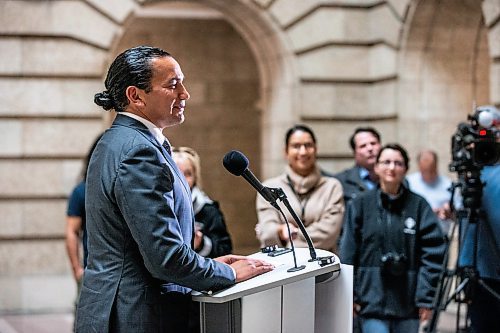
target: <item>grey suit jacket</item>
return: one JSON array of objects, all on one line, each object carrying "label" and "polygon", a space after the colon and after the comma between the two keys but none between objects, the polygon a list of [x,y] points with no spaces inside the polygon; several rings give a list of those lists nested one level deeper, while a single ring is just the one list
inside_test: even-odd
[{"label": "grey suit jacket", "polygon": [[357,197],[364,192],[368,190],[368,189],[361,178],[359,174],[359,166],[354,166],[341,172],[332,176],[336,178],[341,182],[343,190],[344,196],[344,200],[346,204],[351,200]]},{"label": "grey suit jacket", "polygon": [[96,147],[89,165],[86,189],[86,206],[89,255],[78,306],[76,327],[78,332],[107,332],[111,330],[137,332],[157,332],[168,326],[168,319],[163,311],[158,311],[167,295],[173,292],[188,293],[192,290],[217,290],[234,284],[234,274],[229,266],[199,256],[191,248],[194,218],[189,188],[180,171],[163,147],[159,145],[146,127],[135,119],[119,114],[110,129],[106,131]]}]

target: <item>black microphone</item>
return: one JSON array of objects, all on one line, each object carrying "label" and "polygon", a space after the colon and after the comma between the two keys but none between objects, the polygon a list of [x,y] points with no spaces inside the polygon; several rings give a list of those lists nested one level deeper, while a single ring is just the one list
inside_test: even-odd
[{"label": "black microphone", "polygon": [[[223,159],[223,165],[229,172],[237,176],[243,176],[258,192],[266,200],[282,214],[285,222],[288,224],[286,217],[283,213],[276,201],[279,199],[285,206],[295,220],[307,243],[311,256],[311,260],[318,260],[312,241],[305,228],[304,224],[296,214],[290,205],[284,192],[281,188],[269,188],[262,185],[262,184],[253,174],[248,168],[249,162],[246,156],[241,152],[233,150],[226,154]],[[295,256],[295,252],[291,236],[289,234],[296,268],[289,270],[292,271],[301,269],[305,267],[297,267]]]},{"label": "black microphone", "polygon": [[251,184],[263,198],[274,206],[276,203],[277,197],[272,193],[270,189],[262,185],[262,184],[254,175],[249,169],[249,161],[245,155],[239,151],[233,150],[225,154],[223,160],[223,164],[226,169],[232,174],[237,176],[241,176]]},{"label": "black microphone", "polygon": [[[265,187],[253,174],[248,168],[249,162],[246,156],[242,153],[233,149],[225,155],[223,159],[223,165],[231,174],[238,176],[243,176],[257,191],[260,195],[282,214],[285,222],[287,226],[291,245],[294,262],[294,267],[290,268],[287,272],[294,272],[305,268],[305,265],[298,266],[296,256],[295,249],[290,232],[289,222],[287,221],[286,217],[279,206],[276,201],[279,197],[278,193],[275,195],[270,188]],[[281,189],[280,191],[286,199],[284,193]]]}]

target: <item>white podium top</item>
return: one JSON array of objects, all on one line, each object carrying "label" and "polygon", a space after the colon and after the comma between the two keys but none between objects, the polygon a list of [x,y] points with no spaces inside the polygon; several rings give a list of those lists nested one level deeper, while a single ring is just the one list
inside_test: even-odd
[{"label": "white podium top", "polygon": [[332,264],[325,265],[323,267],[319,265],[318,261],[309,262],[310,254],[308,248],[296,248],[297,266],[306,265],[304,269],[294,272],[287,272],[288,269],[294,267],[293,256],[291,252],[275,257],[271,257],[264,253],[257,253],[250,255],[250,257],[264,260],[275,265],[275,270],[265,273],[248,280],[238,283],[230,288],[219,291],[212,294],[201,293],[193,291],[192,295],[194,301],[210,303],[223,303],[246,296],[305,279],[333,272],[340,271],[340,262],[338,257],[332,253],[324,250],[316,249],[317,257],[322,257],[333,256],[335,260]]}]

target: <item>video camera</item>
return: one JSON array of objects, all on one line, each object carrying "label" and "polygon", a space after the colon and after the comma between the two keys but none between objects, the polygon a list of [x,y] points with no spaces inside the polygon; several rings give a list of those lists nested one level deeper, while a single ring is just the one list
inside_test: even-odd
[{"label": "video camera", "polygon": [[449,170],[458,173],[463,201],[464,208],[478,208],[481,204],[482,189],[483,185],[480,179],[480,171],[484,166],[493,165],[499,160],[500,154],[500,143],[498,139],[500,136],[500,131],[497,127],[500,123],[500,112],[495,106],[481,106],[475,109],[474,114],[468,116],[469,123],[460,123],[455,133],[452,137],[452,161],[449,166]]},{"label": "video camera", "polygon": [[[441,275],[433,305],[434,311],[425,332],[435,333],[440,314],[453,299],[458,303],[456,319],[458,333],[463,331],[459,327],[461,311],[460,304],[469,304],[477,284],[486,285],[479,275],[476,265],[477,247],[474,243],[479,239],[477,233],[481,223],[488,229],[488,223],[484,223],[484,213],[482,206],[483,183],[481,179],[481,172],[483,167],[497,164],[500,156],[500,131],[498,127],[500,123],[500,112],[495,106],[482,106],[475,109],[473,115],[468,115],[468,123],[460,123],[451,140],[452,161],[449,165],[449,170],[458,174],[458,181],[452,183],[450,205],[455,214],[457,223],[453,224],[451,235],[458,225],[458,257],[455,270],[448,270],[449,245],[446,252]],[[454,206],[454,197],[456,188],[460,189],[462,204],[457,210]],[[457,287],[450,295],[451,286]],[[466,331],[468,331],[466,318]],[[463,246],[467,242],[469,246]]]},{"label": "video camera", "polygon": [[456,132],[452,138],[452,155],[453,159],[450,165],[450,171],[455,172],[459,172],[470,165],[478,167],[482,167],[488,165],[493,165],[498,161],[500,153],[500,145],[497,141],[500,132],[495,126],[500,123],[500,111],[492,106],[484,106],[477,108],[474,114],[468,116],[469,123],[460,123]]}]

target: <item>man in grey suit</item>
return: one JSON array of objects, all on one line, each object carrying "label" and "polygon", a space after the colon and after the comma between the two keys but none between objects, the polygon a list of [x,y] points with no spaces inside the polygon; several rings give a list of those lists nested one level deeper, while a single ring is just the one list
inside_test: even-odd
[{"label": "man in grey suit", "polygon": [[355,165],[354,166],[334,175],[342,184],[344,195],[344,200],[347,206],[348,202],[356,197],[360,194],[375,187],[378,183],[378,177],[374,171],[377,155],[381,148],[380,135],[377,130],[371,127],[358,127],[351,136],[349,142],[354,154]]},{"label": "man in grey suit", "polygon": [[86,206],[89,255],[78,306],[76,322],[76,332],[186,332],[187,328],[191,290],[208,291],[229,287],[235,283],[272,270],[273,266],[265,262],[241,256],[232,255],[211,259],[200,257],[192,248],[194,217],[188,185],[170,155],[170,147],[162,132],[164,128],[182,123],[184,119],[184,107],[190,95],[183,84],[184,76],[178,63],[169,53],[157,48],[141,46],[124,51],[116,58],[110,67],[105,83],[106,91],[95,95],[95,102],[107,110],[113,109],[119,113],[112,125],[103,135],[96,147],[89,165],[86,189]]}]

